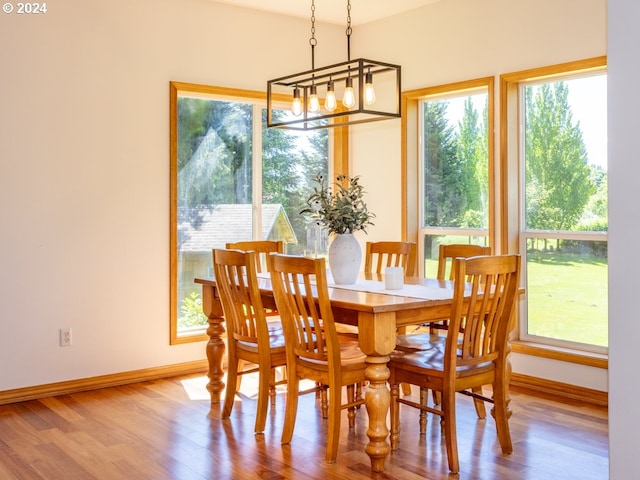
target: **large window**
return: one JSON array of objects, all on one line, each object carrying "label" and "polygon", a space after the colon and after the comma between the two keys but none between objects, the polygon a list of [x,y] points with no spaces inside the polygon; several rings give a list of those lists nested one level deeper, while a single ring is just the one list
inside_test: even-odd
[{"label": "large window", "polygon": [[607,345],[607,226],[606,73],[603,58],[555,67],[503,75],[503,88],[506,101],[503,128],[511,133],[504,136],[505,163],[517,184],[509,183],[504,201],[518,206],[516,218],[509,226],[507,241],[516,246],[523,256],[525,297],[519,323],[520,340],[605,354]]},{"label": "large window", "polygon": [[494,162],[493,78],[436,86],[403,93],[403,204],[405,237],[416,240],[422,250],[422,272],[426,277],[435,276],[438,248],[442,242],[488,244],[496,254],[519,253],[523,256],[522,294],[519,299],[513,350],[576,362],[601,365],[606,359],[608,341],[607,234],[606,57],[598,58],[501,75],[499,125],[500,155]]},{"label": "large window", "polygon": [[429,89],[408,92],[404,97],[414,103],[412,119],[416,127],[418,183],[418,240],[423,261],[420,265],[421,273],[428,277],[435,277],[437,270],[438,250],[440,244],[465,243],[489,245],[491,217],[490,210],[490,198],[492,194],[490,171],[492,144],[488,128],[491,116],[493,78],[488,78]]},{"label": "large window", "polygon": [[[171,82],[171,343],[201,339],[208,322],[201,309],[200,287],[194,283],[194,278],[212,276],[212,249],[225,247],[225,243],[248,240],[283,240],[287,254],[301,253],[305,247],[306,237],[305,219],[298,213],[303,209],[303,202],[312,187],[310,183],[317,172],[328,173],[330,145],[336,133],[325,130],[302,132],[266,128],[266,101],[263,93],[177,83]],[[288,115],[285,109],[275,115]]]}]

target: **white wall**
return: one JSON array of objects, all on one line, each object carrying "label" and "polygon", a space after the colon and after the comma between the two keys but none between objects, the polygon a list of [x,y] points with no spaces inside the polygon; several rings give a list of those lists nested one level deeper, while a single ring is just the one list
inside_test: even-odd
[{"label": "white wall", "polygon": [[[169,347],[169,80],[265,90],[267,79],[310,68],[309,22],[234,8],[201,0],[69,0],[49,3],[48,13],[38,16],[0,15],[0,162],[0,220],[2,231],[0,254],[0,390],[30,386],[197,360],[206,358],[204,342]],[[343,56],[342,27],[317,25],[317,62],[334,63]],[[73,347],[58,347],[58,328],[73,328]]]},{"label": "white wall", "polygon": [[640,259],[635,246],[640,234],[640,218],[637,194],[640,175],[640,155],[637,144],[640,104],[637,87],[640,76],[640,59],[636,49],[640,42],[640,33],[638,26],[640,19],[640,4],[635,0],[608,0],[608,63],[609,67],[608,84],[609,192],[609,347],[609,402],[610,476],[612,480],[636,478],[638,474],[637,459],[638,432],[640,428],[640,412],[637,407],[640,390],[638,383],[638,367],[635,362],[640,334],[640,325],[637,312],[637,271],[640,267]]}]

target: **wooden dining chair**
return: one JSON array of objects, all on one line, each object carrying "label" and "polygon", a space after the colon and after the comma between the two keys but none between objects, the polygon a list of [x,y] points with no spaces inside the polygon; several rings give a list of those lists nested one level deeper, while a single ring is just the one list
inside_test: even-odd
[{"label": "wooden dining chair", "polygon": [[[487,246],[468,244],[440,244],[439,249],[438,264],[437,279],[442,280],[454,280],[455,264],[457,258],[468,258],[476,256],[487,255],[491,255],[491,248]],[[430,324],[431,333],[437,333],[438,330],[447,330],[448,326],[448,321],[444,320],[440,322]]]},{"label": "wooden dining chair", "polygon": [[243,241],[226,243],[226,248],[247,251],[252,251],[257,253],[256,260],[256,269],[258,273],[262,273],[266,269],[267,265],[266,257],[271,253],[283,253],[284,246],[282,241],[258,240],[253,241]]},{"label": "wooden dining chair", "polygon": [[[439,244],[437,280],[454,280],[456,258],[466,258],[483,255],[491,255],[491,247],[471,244]],[[449,322],[447,318],[437,322],[433,322],[428,325],[429,333],[412,333],[398,336],[396,340],[396,349],[406,351],[436,348],[442,348],[445,341],[444,336],[448,330]],[[485,403],[477,399],[474,403],[478,417],[482,418],[486,417]],[[439,405],[441,400],[439,392],[433,390],[432,395],[434,405]],[[422,404],[426,404],[429,392],[423,388],[420,392]],[[426,415],[422,414],[420,418],[421,432],[426,428]],[[476,393],[482,395],[482,385],[474,388]],[[410,394],[405,384],[402,384],[403,393]]]},{"label": "wooden dining chair", "polygon": [[[364,273],[375,273],[379,274],[384,273],[386,267],[403,267],[405,276],[414,276],[416,271],[417,263],[417,249],[416,244],[412,242],[394,241],[382,241],[378,242],[367,242],[365,250],[365,260]],[[342,335],[357,335],[357,327],[344,326],[339,328]],[[406,335],[407,327],[402,327],[398,329],[398,335]],[[403,392],[407,395],[411,393],[409,385],[403,385]]]},{"label": "wooden dining chair", "polygon": [[[455,270],[454,265],[457,258],[466,258],[483,255],[490,255],[491,251],[490,247],[467,244],[451,244],[445,245],[441,244],[439,248],[437,280],[453,280]],[[430,342],[439,340],[431,335],[444,333],[448,328],[448,320],[444,319],[438,322],[432,322],[428,324],[429,329],[429,333],[416,333],[398,336],[397,341],[397,348],[404,350],[414,350],[424,348],[430,348]]]},{"label": "wooden dining chair", "polygon": [[[297,414],[299,383],[301,379],[308,379],[327,387],[329,392],[328,411],[328,432],[326,452],[326,462],[335,463],[339,442],[341,410],[348,409],[349,427],[355,426],[355,409],[365,402],[357,396],[355,385],[365,382],[365,356],[355,342],[339,341],[335,326],[327,285],[325,260],[274,254],[269,256],[271,278],[277,308],[281,316],[285,338],[287,361],[287,398],[285,412],[285,422],[282,434],[282,444],[289,444],[292,439]],[[346,403],[342,403],[342,392],[345,385],[347,392]]]},{"label": "wooden dining chair", "polygon": [[453,264],[456,258],[467,258],[475,256],[487,255],[491,255],[491,248],[487,246],[476,245],[472,244],[440,244],[439,248],[438,265],[437,278],[441,280],[453,280],[455,271]]},{"label": "wooden dining chair", "polygon": [[[258,287],[256,272],[256,253],[237,250],[226,250],[218,249],[213,251],[213,259],[216,284],[220,295],[227,328],[227,350],[228,360],[226,394],[223,407],[222,418],[228,418],[231,414],[239,384],[238,376],[258,371],[258,393],[255,434],[262,433],[265,428],[269,396],[272,404],[275,402],[276,384],[281,383],[276,381],[275,369],[286,365],[285,339],[279,321],[269,325]],[[258,367],[245,368],[245,361]]]},{"label": "wooden dining chair", "polygon": [[[513,450],[508,421],[510,414],[508,393],[510,374],[508,337],[511,317],[518,287],[521,260],[519,255],[459,258],[454,267],[454,293],[451,311],[449,331],[462,331],[461,336],[448,334],[444,345],[438,343],[432,349],[409,352],[396,352],[391,355],[389,364],[391,392],[391,429],[390,438],[392,451],[398,448],[400,429],[399,405],[404,404],[441,416],[449,467],[452,473],[459,472],[459,462],[457,449],[455,392],[468,394],[478,400],[493,403],[492,415],[495,419],[498,439],[503,453],[509,453]],[[440,408],[434,408],[399,396],[399,383],[408,383],[440,392],[442,397]],[[474,388],[492,384],[492,398],[477,394]]]},{"label": "wooden dining chair", "polygon": [[[257,274],[267,270],[268,265],[267,256],[272,253],[283,253],[284,246],[282,241],[258,240],[253,241],[242,241],[226,243],[226,248],[231,249],[256,252],[256,268]],[[273,317],[279,314],[273,309],[267,309],[266,312],[267,316]]]},{"label": "wooden dining chair", "polygon": [[364,273],[384,273],[385,267],[402,266],[406,276],[414,276],[416,271],[417,261],[417,249],[416,244],[412,242],[392,241],[383,241],[379,242],[366,242]]},{"label": "wooden dining chair", "polygon": [[[415,243],[398,241],[383,241],[379,242],[367,242],[365,248],[365,258],[364,273],[373,273],[380,274],[384,273],[386,267],[393,267],[402,266],[406,276],[411,276],[415,275],[417,258],[417,248]],[[348,325],[337,323],[338,334],[352,339],[357,339],[358,331],[357,326]],[[405,332],[406,327],[400,329],[401,334]]]},{"label": "wooden dining chair", "polygon": [[[257,274],[267,270],[268,265],[267,256],[271,253],[283,253],[284,245],[282,241],[260,240],[250,240],[248,241],[227,242],[225,246],[227,249],[231,249],[256,252],[255,261],[256,259],[256,268]],[[281,330],[279,315],[277,311],[273,308],[266,308],[265,313],[268,318],[269,330]],[[242,376],[237,381],[237,388],[241,389],[241,382]],[[243,362],[241,359],[238,367],[241,371],[244,367]]]}]

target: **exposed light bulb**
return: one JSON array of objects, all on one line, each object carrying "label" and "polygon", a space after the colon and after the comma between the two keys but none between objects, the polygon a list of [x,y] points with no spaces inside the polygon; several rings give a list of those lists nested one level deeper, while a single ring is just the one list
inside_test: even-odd
[{"label": "exposed light bulb", "polygon": [[336,109],[337,105],[334,89],[334,82],[330,80],[327,84],[327,91],[325,99],[325,103],[324,106],[326,110],[332,112]]},{"label": "exposed light bulb", "polygon": [[310,87],[309,108],[309,112],[312,113],[316,113],[320,110],[320,106],[318,97],[317,92],[317,88],[314,84]]},{"label": "exposed light bulb", "polygon": [[350,76],[346,80],[346,86],[342,101],[343,105],[347,108],[352,108],[355,104],[355,97],[353,89],[353,80]]},{"label": "exposed light bulb", "polygon": [[298,87],[295,87],[294,90],[293,95],[293,99],[292,103],[291,110],[294,116],[300,116],[302,112],[302,107],[300,97],[300,91]]},{"label": "exposed light bulb", "polygon": [[364,98],[365,104],[370,105],[374,104],[376,100],[375,91],[373,86],[372,75],[370,71],[365,75]]}]

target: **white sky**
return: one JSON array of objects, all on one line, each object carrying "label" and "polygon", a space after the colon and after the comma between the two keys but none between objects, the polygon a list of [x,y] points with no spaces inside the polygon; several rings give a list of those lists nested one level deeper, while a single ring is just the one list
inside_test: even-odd
[{"label": "white sky", "polygon": [[574,121],[579,121],[589,157],[589,163],[607,168],[607,75],[598,75],[566,81],[569,88],[569,103],[572,110]]}]

